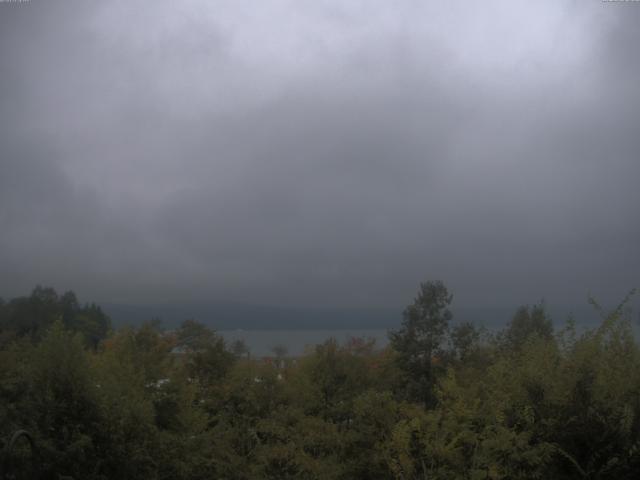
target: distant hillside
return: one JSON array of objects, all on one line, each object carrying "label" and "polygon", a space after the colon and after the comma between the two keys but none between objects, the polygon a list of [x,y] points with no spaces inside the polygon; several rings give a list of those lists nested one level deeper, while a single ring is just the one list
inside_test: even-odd
[{"label": "distant hillside", "polygon": [[[285,307],[216,302],[179,302],[138,305],[101,304],[113,322],[114,326],[137,325],[154,318],[160,319],[165,327],[171,328],[176,326],[185,319],[195,319],[217,330],[245,329],[264,330],[348,329],[383,329],[396,328],[402,320],[402,307],[394,308],[339,308]],[[468,321],[491,328],[501,327],[506,324],[515,311],[516,305],[503,307],[463,307],[453,308],[454,323]],[[574,314],[577,323],[581,325],[594,325],[598,320],[598,316],[589,305],[578,307],[548,307],[556,326],[562,325],[570,312]]]},{"label": "distant hillside", "polygon": [[178,303],[138,305],[103,304],[103,308],[110,316],[115,326],[130,324],[136,325],[153,318],[159,318],[166,327],[172,327],[187,319],[195,319],[217,330],[238,329],[313,329],[324,328],[329,329],[352,328],[388,328],[398,324],[401,319],[400,309],[382,308],[319,308],[285,307],[228,303],[192,302]]}]

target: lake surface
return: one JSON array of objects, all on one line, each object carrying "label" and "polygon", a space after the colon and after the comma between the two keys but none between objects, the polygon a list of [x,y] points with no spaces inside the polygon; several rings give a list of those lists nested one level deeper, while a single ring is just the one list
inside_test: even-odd
[{"label": "lake surface", "polygon": [[382,348],[388,344],[387,329],[351,329],[335,330],[224,330],[218,331],[225,339],[229,343],[242,339],[248,347],[252,356],[268,356],[273,355],[272,349],[276,346],[283,346],[288,350],[288,355],[297,356],[302,355],[306,349],[322,343],[330,338],[334,338],[342,344],[354,337],[359,338],[370,338],[376,340],[376,346]]}]

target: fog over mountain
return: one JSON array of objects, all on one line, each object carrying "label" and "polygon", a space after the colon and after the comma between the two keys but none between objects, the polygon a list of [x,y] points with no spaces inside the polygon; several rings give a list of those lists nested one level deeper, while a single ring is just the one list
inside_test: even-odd
[{"label": "fog over mountain", "polygon": [[546,300],[551,304],[582,305],[588,292],[611,304],[640,284],[640,55],[640,4],[566,0],[408,1],[222,1],[188,0],[36,1],[0,4],[0,297],[26,294],[37,283],[76,291],[81,298],[115,304],[206,301],[307,308],[395,308],[410,303],[421,279],[442,279],[454,294],[456,305],[493,307]]}]

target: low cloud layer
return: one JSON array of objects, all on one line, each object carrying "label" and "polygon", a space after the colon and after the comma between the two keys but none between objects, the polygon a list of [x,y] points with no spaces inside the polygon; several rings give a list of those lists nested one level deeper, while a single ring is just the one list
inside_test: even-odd
[{"label": "low cloud layer", "polygon": [[640,283],[640,194],[639,79],[640,5],[594,1],[380,2],[203,1],[37,1],[0,4],[0,296],[23,294],[39,282],[77,291],[82,298],[118,302],[206,299],[282,305],[345,306],[393,306],[407,304],[422,279],[444,279],[461,305],[501,305],[546,300],[563,304],[582,302],[588,291],[612,302]]}]

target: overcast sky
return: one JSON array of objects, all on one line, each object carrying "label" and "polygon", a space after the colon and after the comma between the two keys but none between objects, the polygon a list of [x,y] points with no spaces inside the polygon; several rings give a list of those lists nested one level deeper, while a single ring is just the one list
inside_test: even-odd
[{"label": "overcast sky", "polygon": [[543,297],[553,304],[583,303],[589,291],[604,300],[617,300],[640,282],[640,3],[611,3],[598,0],[278,1],[136,0],[106,1],[32,1],[25,3],[0,3],[0,297],[26,294],[38,283],[76,291],[83,300],[131,303],[197,299],[305,306],[395,306],[410,303],[421,280],[443,279],[461,306],[534,303]]}]

